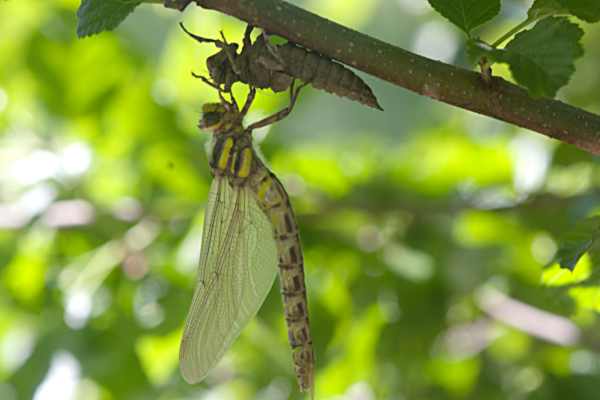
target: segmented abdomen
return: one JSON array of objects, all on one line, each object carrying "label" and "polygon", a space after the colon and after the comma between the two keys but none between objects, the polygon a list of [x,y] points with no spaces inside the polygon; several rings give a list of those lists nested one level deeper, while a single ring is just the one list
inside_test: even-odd
[{"label": "segmented abdomen", "polygon": [[287,43],[277,47],[278,53],[285,62],[286,72],[292,76],[310,83],[316,88],[325,90],[336,95],[358,101],[368,106],[382,110],[382,109],[371,89],[363,80],[343,65],[332,60],[317,53],[298,46],[292,43]]},{"label": "segmented abdomen", "polygon": [[314,356],[309,326],[308,309],[304,279],[303,258],[299,237],[298,227],[286,192],[279,180],[269,171],[263,165],[259,165],[256,171],[251,178],[251,186],[257,197],[258,203],[271,221],[279,255],[279,274],[285,317],[288,329],[288,338],[292,349],[292,353],[296,374],[300,388],[304,391],[311,391],[313,386]]}]

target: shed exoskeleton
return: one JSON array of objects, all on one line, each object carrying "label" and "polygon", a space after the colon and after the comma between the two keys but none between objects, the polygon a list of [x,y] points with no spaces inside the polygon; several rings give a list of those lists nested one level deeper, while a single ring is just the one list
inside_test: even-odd
[{"label": "shed exoskeleton", "polygon": [[211,43],[221,50],[215,54],[207,58],[207,68],[213,82],[225,91],[230,91],[232,85],[238,81],[262,89],[270,88],[275,92],[280,92],[288,89],[295,78],[310,84],[314,87],[342,97],[357,101],[367,106],[382,110],[370,87],[359,77],[344,65],[313,51],[290,42],[278,45],[271,44],[264,33],[260,34],[253,43],[251,38],[252,26],[248,25],[245,32],[241,51],[238,53],[239,47],[237,43],[228,43],[221,32],[221,40],[206,38],[193,34],[180,24],[183,30],[190,36],[201,43]]}]

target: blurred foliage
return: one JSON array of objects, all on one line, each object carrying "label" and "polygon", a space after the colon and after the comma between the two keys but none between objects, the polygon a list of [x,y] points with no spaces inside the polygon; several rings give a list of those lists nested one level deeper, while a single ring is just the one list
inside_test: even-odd
[{"label": "blurred foliage", "polygon": [[[314,90],[305,90],[293,115],[268,131],[256,131],[264,155],[289,190],[301,226],[317,363],[316,398],[330,399],[596,399],[600,381],[600,283],[596,255],[582,252],[572,272],[552,263],[561,238],[582,220],[599,212],[600,161],[595,157],[529,132],[424,99],[367,77],[387,112],[380,113]],[[191,42],[175,25],[181,18],[194,33],[213,37],[222,28],[230,38],[240,38],[245,27],[235,20],[191,7],[183,15],[157,6],[142,6],[115,31],[80,40],[75,37],[77,0],[31,0],[27,6],[16,0],[0,2],[0,236],[0,399],[298,399],[277,285],[230,352],[202,385],[185,385],[177,369],[179,338],[193,289],[206,197],[210,179],[204,147],[207,136],[196,129],[201,103],[215,100],[215,93],[190,76],[190,69],[204,74],[203,60],[214,49]],[[412,0],[384,1],[295,1],[313,11],[422,54],[465,65],[466,53],[452,28],[426,5]],[[599,49],[600,29],[584,25],[587,55],[579,61],[573,82],[558,95],[564,100],[595,112],[600,111]],[[480,35],[492,37],[521,18],[530,3],[516,0],[503,2],[502,17]],[[263,92],[248,118],[252,121],[285,105],[287,96]]]},{"label": "blurred foliage", "polygon": [[578,263],[582,256],[588,253],[592,256],[598,257],[598,250],[595,245],[600,235],[600,216],[595,216],[578,222],[576,228],[570,231],[563,237],[560,240],[561,245],[557,253],[555,258],[560,267],[567,268],[573,270]]}]

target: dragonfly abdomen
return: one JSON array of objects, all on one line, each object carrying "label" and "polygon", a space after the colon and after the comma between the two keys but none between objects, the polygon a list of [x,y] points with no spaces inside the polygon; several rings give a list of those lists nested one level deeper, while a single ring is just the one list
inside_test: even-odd
[{"label": "dragonfly abdomen", "polygon": [[286,192],[279,180],[261,164],[256,172],[253,186],[259,204],[272,223],[279,259],[279,273],[281,292],[283,300],[285,317],[288,329],[288,339],[293,350],[292,354],[297,378],[302,391],[312,390],[313,380],[314,357],[309,326],[308,309],[304,276],[304,265],[297,224]]},{"label": "dragonfly abdomen", "polygon": [[343,65],[317,53],[299,46],[293,43],[287,43],[277,47],[278,54],[285,62],[285,70],[288,74],[305,82],[311,83],[315,88],[324,90],[330,93],[357,101],[368,106],[382,110],[382,109],[371,89],[362,79],[349,69]]}]

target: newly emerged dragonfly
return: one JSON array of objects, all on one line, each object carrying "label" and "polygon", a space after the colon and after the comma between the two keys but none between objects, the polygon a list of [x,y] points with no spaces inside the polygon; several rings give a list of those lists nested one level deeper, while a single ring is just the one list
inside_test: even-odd
[{"label": "newly emerged dragonfly", "polygon": [[[301,391],[313,391],[314,357],[309,325],[303,263],[298,228],[287,193],[278,179],[257,156],[252,144],[252,130],[275,122],[285,117],[292,110],[300,88],[294,90],[293,84],[290,90],[291,101],[287,108],[245,128],[241,123],[254,98],[256,88],[252,87],[241,111],[232,95],[229,102],[219,90],[221,102],[204,104],[200,127],[212,131],[213,137],[210,165],[214,178],[210,189],[205,219],[197,283],[185,325],[180,351],[180,369],[185,380],[190,383],[200,382],[224,354],[243,328],[257,312],[267,296],[278,269],[282,297],[295,370]],[[205,83],[216,85],[204,78]]]}]

